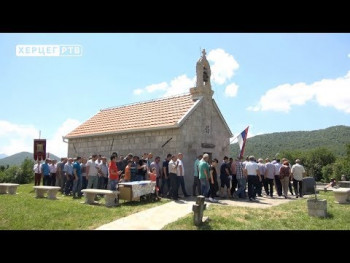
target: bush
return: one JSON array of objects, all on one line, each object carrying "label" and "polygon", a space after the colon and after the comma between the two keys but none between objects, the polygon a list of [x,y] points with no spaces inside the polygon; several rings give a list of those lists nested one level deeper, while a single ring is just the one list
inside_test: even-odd
[{"label": "bush", "polygon": [[341,176],[344,175],[348,178],[350,178],[350,163],[348,159],[346,158],[342,159],[340,159],[335,162],[333,166],[333,178],[334,176],[336,180],[339,181],[341,180]]},{"label": "bush", "polygon": [[0,171],[0,183],[13,183],[24,184],[29,183],[32,181],[34,177],[34,173],[32,169],[34,164],[34,162],[33,161],[29,159],[25,159],[21,165],[20,167],[16,166],[12,166],[7,169],[4,171]]},{"label": "bush", "polygon": [[329,164],[323,167],[322,168],[322,179],[321,181],[325,183],[329,183],[331,178],[333,175],[333,164]]},{"label": "bush", "polygon": [[5,173],[4,182],[9,183],[17,183],[17,180],[16,180],[20,173],[20,168],[17,166],[12,166],[6,170],[5,169]]},{"label": "bush", "polygon": [[26,158],[21,165],[21,170],[19,175],[17,178],[18,183],[19,183],[23,184],[32,182],[34,178],[33,165],[34,167],[34,161],[30,159]]}]

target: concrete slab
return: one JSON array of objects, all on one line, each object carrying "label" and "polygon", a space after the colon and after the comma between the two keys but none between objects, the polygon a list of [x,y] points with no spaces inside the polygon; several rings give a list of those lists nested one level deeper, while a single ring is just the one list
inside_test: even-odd
[{"label": "concrete slab", "polygon": [[167,203],[163,205],[148,209],[117,220],[108,224],[99,227],[95,230],[160,230],[166,225],[177,220],[182,217],[183,217],[192,212],[192,206],[195,202],[193,201],[180,200]]}]

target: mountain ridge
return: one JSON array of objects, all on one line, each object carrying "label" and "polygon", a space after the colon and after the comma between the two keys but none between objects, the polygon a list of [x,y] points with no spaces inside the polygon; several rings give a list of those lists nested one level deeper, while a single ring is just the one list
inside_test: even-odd
[{"label": "mountain ridge", "polygon": [[[253,155],[257,158],[268,158],[281,157],[279,154],[284,151],[293,151],[297,150],[302,151],[306,151],[317,148],[322,147],[328,148],[330,150],[337,156],[345,156],[346,152],[346,147],[345,145],[350,143],[350,126],[340,125],[333,126],[323,129],[308,131],[298,131],[280,132],[258,135],[247,139],[244,155]],[[231,144],[231,151],[233,157],[239,155],[239,147],[237,143]]]},{"label": "mountain ridge", "polygon": [[[33,153],[27,152],[20,152],[13,155],[9,156],[8,156],[2,159],[0,159],[0,165],[7,165],[11,166],[16,165],[20,165],[26,158],[33,159]],[[53,159],[60,160],[60,158],[55,155],[50,153],[50,157],[48,158]]]}]

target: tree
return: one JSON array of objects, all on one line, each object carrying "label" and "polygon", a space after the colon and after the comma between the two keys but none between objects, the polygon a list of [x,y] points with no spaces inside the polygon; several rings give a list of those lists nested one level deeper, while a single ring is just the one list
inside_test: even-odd
[{"label": "tree", "polygon": [[343,158],[336,161],[333,166],[333,176],[337,181],[341,180],[341,176],[344,175],[349,179],[350,177],[350,163],[348,159],[347,158]]},{"label": "tree", "polygon": [[298,151],[300,150],[296,150],[294,151],[284,151],[279,154],[282,158],[287,158],[285,159],[289,160],[289,161],[291,165],[295,164],[295,160],[298,159],[300,159],[302,164],[305,162],[306,158],[306,152]]},{"label": "tree", "polygon": [[350,144],[347,144],[346,147],[346,155],[347,153],[346,158],[349,159],[350,159]]},{"label": "tree", "polygon": [[317,148],[309,151],[285,151],[280,154],[280,156],[288,159],[292,165],[294,164],[296,159],[300,159],[305,168],[308,175],[314,177],[316,181],[320,181],[322,179],[327,182],[329,175],[330,167],[324,168],[325,167],[332,164],[336,161],[336,157],[331,151],[326,148]]},{"label": "tree", "polygon": [[28,183],[32,181],[34,177],[34,173],[32,169],[34,164],[34,162],[33,161],[29,159],[25,159],[22,163],[20,167],[16,166],[12,166],[7,169],[3,172],[0,171],[0,183],[14,183],[23,184]]},{"label": "tree", "polygon": [[318,148],[307,152],[306,158],[305,165],[308,169],[309,175],[314,177],[316,181],[320,181],[322,178],[322,168],[327,165],[330,164],[334,163],[336,161],[336,157],[335,156],[331,151],[326,148]]},{"label": "tree", "polygon": [[333,174],[333,170],[334,164],[329,164],[327,165],[322,167],[322,175],[323,181],[329,183],[331,178]]},{"label": "tree", "polygon": [[22,183],[22,184],[31,182],[33,180],[34,176],[33,168],[34,164],[33,160],[26,158],[22,163],[20,169],[21,167],[19,178],[17,178],[18,183]]}]

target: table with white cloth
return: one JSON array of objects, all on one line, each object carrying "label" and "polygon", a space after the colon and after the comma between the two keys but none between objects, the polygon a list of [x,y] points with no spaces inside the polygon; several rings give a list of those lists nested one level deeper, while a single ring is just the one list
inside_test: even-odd
[{"label": "table with white cloth", "polygon": [[118,184],[119,195],[119,199],[121,199],[129,201],[139,201],[141,196],[143,196],[151,194],[155,192],[156,182],[154,181],[147,180],[143,181],[125,182],[123,182]]}]

